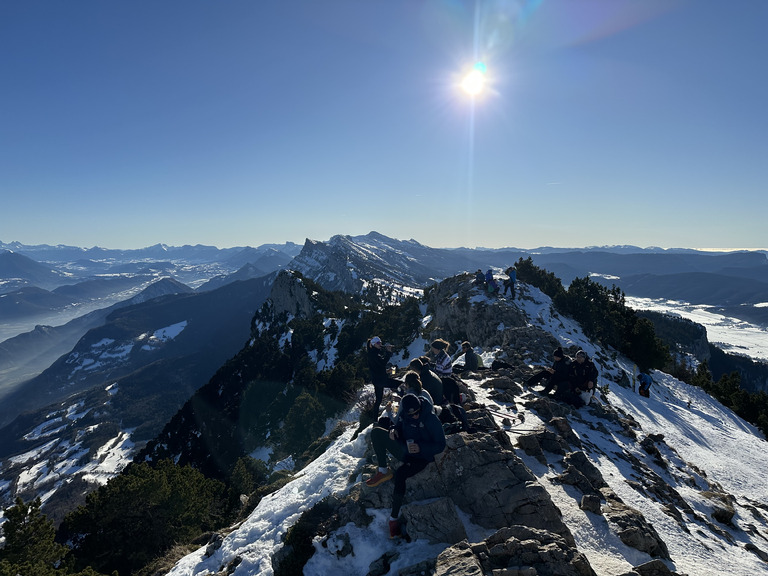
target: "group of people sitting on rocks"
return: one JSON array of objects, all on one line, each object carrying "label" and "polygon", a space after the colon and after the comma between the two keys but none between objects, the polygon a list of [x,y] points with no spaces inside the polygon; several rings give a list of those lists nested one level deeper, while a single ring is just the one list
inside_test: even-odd
[{"label": "group of people sitting on rocks", "polygon": [[[394,414],[391,400],[387,403],[384,415],[378,419],[371,432],[371,439],[378,466],[378,471],[365,482],[370,487],[374,487],[394,478],[393,504],[389,524],[390,538],[400,536],[399,512],[405,493],[406,480],[424,469],[446,446],[444,423],[458,420],[463,430],[472,431],[461,404],[466,398],[453,374],[452,359],[447,353],[448,342],[439,338],[431,344],[432,358],[425,356],[412,359],[402,382],[386,374],[386,366],[392,354],[391,346],[382,345],[380,337],[376,336],[368,341],[368,359],[375,391],[375,412],[377,416],[385,387],[398,390],[402,387],[404,393]],[[393,474],[388,466],[387,452],[402,463]]]},{"label": "group of people sitting on rocks", "polygon": [[557,347],[553,353],[554,360],[551,366],[544,368],[533,375],[525,382],[526,386],[531,387],[546,381],[542,394],[550,395],[554,388],[554,399],[579,407],[589,403],[595,392],[598,375],[597,368],[584,350],[578,350],[573,361],[566,355],[561,347]]},{"label": "group of people sitting on rocks", "polygon": [[496,279],[492,270],[488,269],[484,275],[480,268],[475,273],[474,285],[480,287],[491,295],[507,295],[508,290],[512,299],[516,298],[515,297],[516,268],[513,265],[505,270],[506,276],[503,281],[503,287],[500,287]]},{"label": "group of people sitting on rocks", "polygon": [[[454,423],[465,431],[474,431],[462,406],[474,393],[456,377],[458,372],[484,370],[482,357],[474,351],[469,341],[462,342],[460,351],[452,357],[448,354],[449,342],[438,338],[430,344],[430,355],[412,359],[402,381],[387,371],[393,353],[392,346],[383,343],[380,337],[375,336],[369,339],[366,345],[371,376],[375,392],[372,413],[375,423],[371,432],[371,440],[378,466],[377,471],[365,481],[368,487],[375,487],[394,478],[393,504],[389,524],[390,538],[402,535],[398,517],[405,493],[406,480],[427,467],[446,447],[445,424]],[[596,367],[583,350],[579,350],[572,362],[565,354],[561,346],[553,352],[554,361],[551,367],[543,368],[524,383],[529,387],[544,383],[542,394],[549,395],[554,389],[554,399],[568,403],[578,407],[588,403],[595,391],[598,375]],[[390,400],[386,405],[383,415],[378,416],[386,387],[402,394],[396,413]],[[402,464],[393,472],[388,466],[388,452]],[[454,361],[464,355],[464,364],[454,366]]]}]

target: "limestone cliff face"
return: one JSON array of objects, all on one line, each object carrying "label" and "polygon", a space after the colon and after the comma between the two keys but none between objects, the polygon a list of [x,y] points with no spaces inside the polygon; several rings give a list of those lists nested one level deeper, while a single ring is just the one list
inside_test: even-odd
[{"label": "limestone cliff face", "polygon": [[289,271],[281,271],[277,276],[271,290],[269,299],[271,300],[274,314],[279,314],[284,312],[297,317],[306,317],[315,313],[315,309],[312,302],[309,292],[305,284],[297,277]]},{"label": "limestone cliff face", "polygon": [[348,265],[349,251],[332,243],[323,243],[307,239],[301,253],[292,261],[290,267],[315,281],[326,289],[332,291],[336,290],[351,293],[357,293],[363,288],[363,280],[353,273],[353,269]]}]

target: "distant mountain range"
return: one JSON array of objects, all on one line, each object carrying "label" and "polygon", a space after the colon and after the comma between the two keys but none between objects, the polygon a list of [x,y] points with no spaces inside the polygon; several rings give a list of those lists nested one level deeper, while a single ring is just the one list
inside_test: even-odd
[{"label": "distant mountain range", "polygon": [[[531,258],[537,266],[549,270],[568,284],[573,278],[587,276],[608,286],[617,285],[629,296],[669,299],[710,306],[730,316],[768,327],[768,297],[768,259],[765,252],[712,253],[685,249],[667,250],[624,246],[565,249],[545,247],[532,250],[471,248],[435,249],[412,240],[401,241],[373,232],[363,236],[334,236],[327,242],[307,240],[303,247],[292,243],[221,249],[203,245],[174,247],[159,244],[138,250],[114,250],[40,245],[0,244],[0,397],[23,378],[35,375],[27,360],[38,355],[36,338],[51,339],[56,332],[70,334],[58,347],[42,347],[50,351],[36,360],[36,369],[51,360],[52,351],[63,352],[62,344],[84,335],[111,306],[122,305],[162,278],[173,279],[178,293],[212,291],[235,282],[261,278],[286,267],[300,272],[327,289],[358,293],[366,289],[385,289],[397,292],[423,288],[460,272],[493,269],[503,270],[521,258]],[[12,343],[8,339],[28,334]],[[79,320],[96,311],[90,320]]]}]

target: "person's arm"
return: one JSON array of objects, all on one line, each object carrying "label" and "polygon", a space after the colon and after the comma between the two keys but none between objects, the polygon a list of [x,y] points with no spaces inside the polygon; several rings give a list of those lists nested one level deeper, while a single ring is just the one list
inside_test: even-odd
[{"label": "person's arm", "polygon": [[450,373],[452,370],[452,363],[450,358],[447,353],[443,353],[440,357],[436,358],[436,368],[438,372],[445,373]]},{"label": "person's arm", "polygon": [[425,419],[424,426],[424,433],[421,438],[417,441],[420,457],[427,459],[431,459],[436,455],[444,451],[446,444],[445,434],[441,423],[438,417],[434,414],[430,412]]},{"label": "person's arm", "polygon": [[592,389],[596,386],[598,379],[599,373],[593,362],[590,367],[588,374],[588,380],[587,385],[588,389]]}]

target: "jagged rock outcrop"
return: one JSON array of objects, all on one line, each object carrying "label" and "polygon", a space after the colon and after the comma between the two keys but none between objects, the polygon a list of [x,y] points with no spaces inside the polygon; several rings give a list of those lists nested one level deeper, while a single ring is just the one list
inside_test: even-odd
[{"label": "jagged rock outcrop", "polygon": [[422,538],[432,543],[444,542],[451,544],[457,543],[467,538],[465,529],[457,513],[454,503],[451,498],[445,497],[423,503],[415,503],[403,506],[402,513],[408,528],[408,536],[415,539]]},{"label": "jagged rock outcrop", "polygon": [[594,576],[595,574],[586,557],[560,536],[546,531],[519,525],[514,525],[500,530],[481,543],[472,545],[466,542],[450,547],[437,557],[435,572],[435,576],[482,576],[486,574],[497,576]]},{"label": "jagged rock outcrop", "polygon": [[315,281],[328,290],[338,290],[349,293],[358,293],[371,284],[395,288],[399,286],[422,287],[434,282],[436,278],[444,278],[461,270],[461,265],[454,257],[442,250],[426,247],[413,240],[400,241],[372,232],[366,236],[354,237],[343,235],[335,235],[326,243],[307,239],[299,255],[291,262],[290,267]]},{"label": "jagged rock outcrop", "polygon": [[285,312],[293,316],[302,317],[308,317],[315,313],[315,307],[312,302],[308,291],[304,283],[297,281],[297,277],[293,274],[287,271],[281,271],[276,277],[271,290],[269,298],[272,304],[274,314],[279,314]]},{"label": "jagged rock outcrop", "polygon": [[606,519],[617,528],[616,532],[620,539],[627,545],[655,557],[670,559],[669,552],[666,545],[657,532],[638,510],[628,506],[609,488],[605,487],[600,490],[606,501],[606,505],[603,509],[603,513]]},{"label": "jagged rock outcrop", "polygon": [[[548,423],[549,427],[518,437],[517,446],[544,464],[552,464],[551,456],[559,458],[558,464],[564,469],[552,481],[573,486],[582,494],[580,509],[602,515],[612,526],[613,530],[626,545],[647,553],[651,556],[669,559],[669,552],[666,545],[654,528],[639,511],[626,505],[616,493],[611,489],[599,470],[589,459],[583,450],[582,442],[573,431],[566,417],[552,416]],[[554,403],[546,398],[541,398],[532,403],[536,406],[543,408],[541,413],[551,414]],[[597,412],[613,411],[609,408],[602,407]],[[612,421],[621,425],[621,418],[615,417]],[[629,460],[632,455],[624,455]],[[660,484],[669,487],[658,479]],[[640,467],[640,462],[634,459]],[[599,503],[605,501],[604,506]]]},{"label": "jagged rock outcrop", "polygon": [[[518,364],[533,359],[548,358],[553,350],[560,345],[552,335],[536,326],[530,325],[525,312],[504,297],[488,298],[483,290],[472,284],[473,276],[464,274],[446,280],[426,291],[424,297],[428,311],[432,318],[427,328],[431,334],[452,341],[467,339],[475,346],[487,349],[500,348],[498,358],[512,364]],[[519,297],[523,297],[522,285]]]}]

